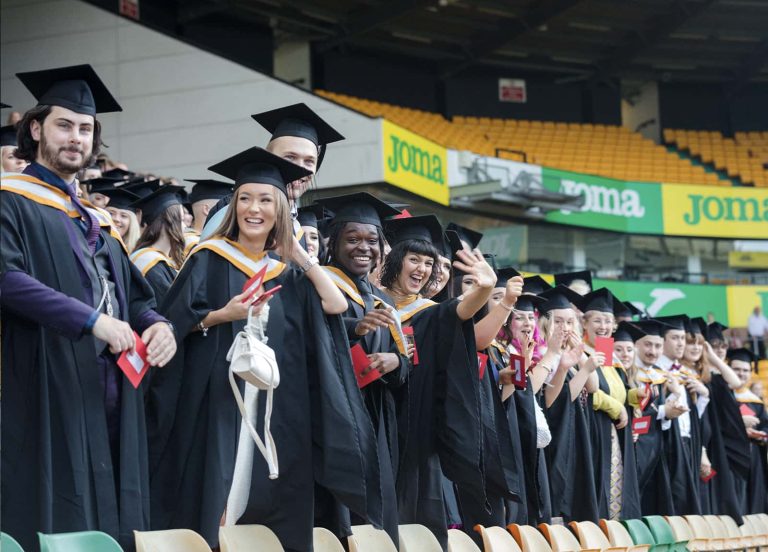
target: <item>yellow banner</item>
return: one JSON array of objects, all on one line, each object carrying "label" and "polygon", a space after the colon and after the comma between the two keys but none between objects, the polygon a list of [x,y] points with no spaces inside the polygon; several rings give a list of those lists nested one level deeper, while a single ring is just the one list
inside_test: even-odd
[{"label": "yellow banner", "polygon": [[447,150],[441,146],[388,121],[382,120],[383,144],[384,180],[388,183],[430,200],[447,206],[450,202],[447,174]]},{"label": "yellow banner", "polygon": [[768,286],[727,286],[727,297],[729,326],[734,327],[746,327],[749,316],[752,314],[755,306],[760,306],[764,312],[768,312]]},{"label": "yellow banner", "polygon": [[725,238],[768,239],[768,189],[759,189],[743,187],[717,187],[671,184],[662,184],[663,226],[665,235],[694,236],[715,236]]},{"label": "yellow banner", "polygon": [[728,255],[728,263],[729,267],[737,268],[760,269],[768,269],[768,252],[750,252],[730,251]]}]

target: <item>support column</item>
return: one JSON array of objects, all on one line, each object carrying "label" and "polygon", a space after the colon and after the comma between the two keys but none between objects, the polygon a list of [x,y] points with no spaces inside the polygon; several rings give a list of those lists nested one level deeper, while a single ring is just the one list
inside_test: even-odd
[{"label": "support column", "polygon": [[312,90],[311,75],[311,54],[309,41],[280,38],[278,37],[276,41],[273,57],[274,76],[295,85],[308,90]]},{"label": "support column", "polygon": [[657,143],[661,143],[661,125],[659,107],[658,85],[655,81],[647,82],[621,81],[621,94],[622,126],[633,132],[637,132]]}]

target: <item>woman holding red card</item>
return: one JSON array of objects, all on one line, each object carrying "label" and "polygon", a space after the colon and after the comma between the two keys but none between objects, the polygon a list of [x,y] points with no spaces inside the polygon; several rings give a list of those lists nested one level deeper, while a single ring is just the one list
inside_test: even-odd
[{"label": "woman holding red card", "polygon": [[[199,532],[211,546],[217,545],[220,523],[259,523],[274,530],[286,550],[304,551],[312,548],[314,482],[324,485],[353,510],[366,515],[372,487],[368,478],[376,477],[375,438],[349,364],[348,345],[339,317],[324,315],[344,312],[347,303],[329,277],[293,238],[285,185],[308,175],[309,171],[258,148],[251,148],[209,169],[236,181],[234,197],[218,230],[191,253],[160,309],[173,321],[183,341],[177,363],[154,375],[148,403],[150,430],[151,517],[152,529],[186,527]],[[262,324],[280,370],[280,384],[274,391],[271,429],[279,466],[279,477],[272,479],[266,462],[258,453],[246,455],[254,443],[244,434],[230,382],[227,355],[236,334],[243,328],[250,306]],[[263,291],[283,286],[266,304],[259,299],[262,289],[253,294],[243,286],[264,267]],[[299,267],[295,270],[267,255],[273,249]],[[264,401],[259,401],[256,422],[258,430],[266,417]],[[371,523],[381,524],[380,518],[373,514]]]}]

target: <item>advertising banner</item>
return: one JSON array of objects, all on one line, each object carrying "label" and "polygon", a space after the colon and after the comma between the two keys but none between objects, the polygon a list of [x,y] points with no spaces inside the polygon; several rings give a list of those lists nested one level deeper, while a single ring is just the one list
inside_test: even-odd
[{"label": "advertising banner", "polygon": [[746,327],[748,318],[752,313],[755,306],[761,306],[763,313],[768,312],[768,286],[729,286],[727,291],[728,303],[728,315],[729,325],[735,327]]}]

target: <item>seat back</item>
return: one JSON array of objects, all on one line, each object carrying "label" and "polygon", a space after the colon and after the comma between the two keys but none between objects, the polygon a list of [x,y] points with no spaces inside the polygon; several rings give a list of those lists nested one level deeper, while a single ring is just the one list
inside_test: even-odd
[{"label": "seat back", "polygon": [[0,532],[0,551],[9,552],[24,552],[24,551],[20,544],[9,534]]},{"label": "seat back", "polygon": [[707,539],[714,537],[709,526],[702,516],[696,515],[687,515],[685,518],[695,538],[702,539],[702,538]]},{"label": "seat back", "polygon": [[474,528],[482,537],[484,548],[484,552],[522,552],[520,548],[508,531],[503,528],[494,526],[487,528],[478,524]]},{"label": "seat back", "polygon": [[523,552],[552,552],[552,548],[543,535],[536,528],[525,525],[510,524],[506,527],[512,535]]},{"label": "seat back", "polygon": [[48,534],[38,533],[41,552],[123,552],[122,548],[115,539],[105,533],[97,531],[83,531],[81,532],[76,532],[53,534]]},{"label": "seat back", "polygon": [[708,524],[713,537],[718,538],[729,538],[730,536],[727,527],[723,523],[718,516],[712,515],[704,515],[702,517],[707,524]]},{"label": "seat back", "polygon": [[616,546],[631,547],[636,545],[625,527],[619,521],[611,520],[601,519],[599,523],[600,527],[612,546]]},{"label": "seat back", "polygon": [[652,550],[661,552],[667,549],[667,545],[657,545],[653,535],[647,525],[640,520],[637,519],[621,520],[622,525],[626,528],[632,539],[636,545],[650,545]]},{"label": "seat back", "polygon": [[219,527],[219,539],[221,552],[242,552],[253,550],[255,546],[262,552],[283,552],[284,550],[276,535],[265,525],[236,525]]},{"label": "seat back", "polygon": [[344,548],[342,544],[332,532],[324,528],[317,527],[313,529],[313,547],[315,552],[344,552]]},{"label": "seat back", "polygon": [[570,522],[569,525],[579,540],[582,548],[593,549],[601,549],[610,548],[611,544],[606,536],[597,525],[590,521],[584,521],[580,522]]},{"label": "seat back", "polygon": [[733,518],[727,515],[719,515],[717,517],[722,525],[724,526],[727,532],[727,536],[732,537],[742,537],[739,527],[736,523]]},{"label": "seat back", "polygon": [[136,552],[211,552],[210,548],[202,536],[191,530],[187,529],[173,529],[169,530],[149,531],[134,531],[136,546]]},{"label": "seat back", "polygon": [[579,542],[573,534],[566,527],[558,525],[553,525],[542,523],[539,528],[551,546],[553,552],[578,551],[582,548]]},{"label": "seat back", "polygon": [[442,549],[435,535],[425,526],[417,524],[409,524],[398,526],[399,540],[399,552],[442,552]]},{"label": "seat back", "polygon": [[397,548],[387,533],[383,530],[376,529],[370,525],[352,526],[353,535],[348,538],[349,548],[350,552],[397,552]]},{"label": "seat back", "polygon": [[677,541],[689,541],[695,538],[695,537],[690,527],[684,517],[680,516],[666,516],[665,518],[672,530],[674,537]]},{"label": "seat back", "polygon": [[664,544],[671,545],[676,543],[677,541],[671,527],[662,516],[654,515],[649,516],[644,516],[643,520],[649,528],[657,544]]},{"label": "seat back", "polygon": [[470,537],[464,532],[458,529],[448,529],[448,552],[482,552]]}]

